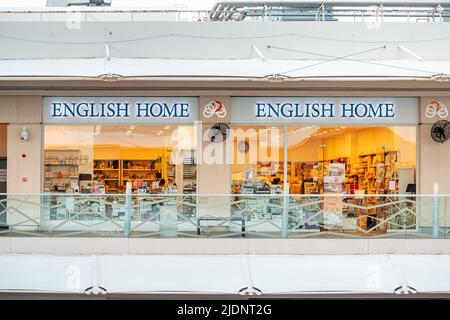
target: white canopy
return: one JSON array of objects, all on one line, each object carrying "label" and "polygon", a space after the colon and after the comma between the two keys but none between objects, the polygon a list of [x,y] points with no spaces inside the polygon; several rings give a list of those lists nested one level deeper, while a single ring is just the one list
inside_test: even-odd
[{"label": "white canopy", "polygon": [[185,255],[125,255],[121,256],[107,255],[77,256],[11,255],[2,255],[0,259],[0,291],[11,292],[79,293],[97,291],[126,294],[137,293],[151,293],[236,294],[243,290],[258,292],[264,294],[343,293],[377,293],[390,294],[402,290],[421,293],[450,293],[450,255],[309,255]]},{"label": "white canopy", "polygon": [[[294,22],[190,22],[138,21],[124,14],[121,21],[106,13],[98,13],[95,19],[89,14],[82,14],[75,27],[69,23],[71,18],[57,13],[14,13],[0,12],[0,77],[96,77],[106,74],[115,74],[126,77],[236,77],[259,78],[276,74],[281,74],[287,77],[393,77],[428,78],[434,75],[450,73],[450,60],[448,54],[450,47],[450,23],[398,23]],[[38,14],[39,19],[29,21],[34,14]]]},{"label": "white canopy", "polygon": [[450,73],[450,61],[424,61],[404,60],[392,61],[388,60],[378,61],[335,61],[319,64],[318,60],[270,60],[262,61],[258,59],[232,60],[152,59],[112,58],[108,61],[101,58],[92,58],[90,59],[49,59],[27,60],[0,60],[0,77],[88,77],[95,77],[110,73],[125,77],[232,77],[261,78],[277,74],[284,74],[288,77],[394,77],[428,78],[439,73]]}]

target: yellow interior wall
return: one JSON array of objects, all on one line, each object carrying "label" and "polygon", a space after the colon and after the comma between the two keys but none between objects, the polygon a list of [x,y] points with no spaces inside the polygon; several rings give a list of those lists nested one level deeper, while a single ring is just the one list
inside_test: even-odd
[{"label": "yellow interior wall", "polygon": [[317,161],[321,156],[320,151],[321,153],[320,144],[320,139],[313,138],[308,140],[304,143],[299,146],[293,147],[288,149],[288,160],[293,162],[296,161],[303,161],[307,162],[312,161]]},{"label": "yellow interior wall", "polygon": [[[167,181],[168,179],[167,172],[168,174],[167,165],[166,165],[170,158],[171,150],[164,148],[122,148],[116,145],[114,146],[108,146],[104,145],[102,146],[96,145],[94,148],[94,160],[154,160],[158,158],[158,157],[162,157],[162,177]],[[176,172],[177,176],[180,173]]]},{"label": "yellow interior wall", "polygon": [[405,164],[411,164],[415,163],[416,153],[416,145],[415,141],[416,135],[416,131],[415,127],[396,127],[392,128],[386,127],[374,127],[355,131],[350,131],[338,136],[322,139],[315,136],[301,146],[289,149],[288,154],[289,161],[317,161],[322,159],[320,144],[326,144],[324,155],[325,160],[337,159],[343,157],[351,158],[351,162],[354,163],[358,161],[358,157],[363,154],[382,152],[382,145],[386,145],[388,151],[400,151],[400,157],[399,162]]},{"label": "yellow interior wall", "polygon": [[153,160],[165,154],[166,150],[165,148],[122,148],[118,146],[102,146],[94,145],[94,159],[98,160],[102,159],[109,160]]},{"label": "yellow interior wall", "polygon": [[[266,162],[272,161],[275,162],[283,162],[284,158],[283,141],[281,137],[279,140],[279,148],[276,150],[272,150],[261,146],[260,141],[255,134],[247,140],[249,144],[249,149],[248,153],[244,154],[239,152],[238,147],[238,142],[243,141],[234,139],[233,142],[233,150],[232,171],[233,179],[238,179],[245,169],[252,168],[254,169],[256,175],[257,162],[261,161]],[[275,151],[275,153],[271,152]]]},{"label": "yellow interior wall", "polygon": [[[336,159],[343,157],[350,158],[350,163],[358,163],[360,155],[379,152],[383,151],[381,145],[386,145],[388,151],[400,151],[398,167],[415,167],[416,159],[416,127],[372,127],[370,128],[345,132],[344,134],[324,139],[317,137],[313,137],[306,142],[297,147],[289,148],[288,153],[288,160],[293,163],[297,161],[304,162],[320,161],[323,157],[327,160]],[[323,156],[320,145],[322,144],[326,145]],[[293,171],[289,173],[292,175]]]}]

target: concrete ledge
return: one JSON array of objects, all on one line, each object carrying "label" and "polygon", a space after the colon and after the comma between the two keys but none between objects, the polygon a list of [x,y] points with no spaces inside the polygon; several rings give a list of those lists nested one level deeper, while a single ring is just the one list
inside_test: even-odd
[{"label": "concrete ledge", "polygon": [[10,237],[0,237],[0,254],[6,254],[10,253]]},{"label": "concrete ledge", "polygon": [[134,238],[89,238],[25,237],[0,237],[0,254],[53,254],[80,255],[84,254],[159,255],[163,254],[174,255],[184,254],[191,255],[223,255],[242,254],[265,255],[283,254],[300,255],[316,255],[387,254],[450,254],[450,239],[203,239],[181,238],[154,239]]},{"label": "concrete ledge", "polygon": [[[10,237],[10,254],[57,254],[61,255],[65,254],[70,255],[103,253],[104,254],[128,254],[128,239],[114,238],[70,238],[48,237]],[[0,238],[0,246],[1,248],[3,238]]]}]

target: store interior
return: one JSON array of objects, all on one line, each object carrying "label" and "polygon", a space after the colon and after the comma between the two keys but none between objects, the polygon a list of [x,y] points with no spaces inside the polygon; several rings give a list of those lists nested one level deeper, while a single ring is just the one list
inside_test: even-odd
[{"label": "store interior", "polygon": [[[216,181],[214,176],[203,176],[202,181],[227,184],[231,183],[231,192],[241,205],[230,208],[236,215],[247,209],[252,213],[251,220],[262,220],[281,221],[281,197],[271,196],[260,199],[251,195],[273,195],[282,194],[286,185],[291,196],[288,203],[291,208],[298,208],[303,201],[315,201],[320,198],[309,195],[329,195],[327,202],[320,206],[326,212],[333,212],[354,222],[356,218],[361,229],[377,232],[387,232],[376,225],[376,221],[389,213],[387,209],[372,209],[369,215],[363,210],[359,213],[357,208],[380,205],[389,197],[377,195],[392,195],[414,193],[416,180],[416,126],[233,126],[228,141],[232,151],[231,175],[227,180]],[[128,185],[135,194],[159,194],[164,193],[187,194],[185,201],[195,201],[192,194],[197,193],[197,134],[194,126],[49,126],[45,126],[44,181],[44,192],[65,193],[124,194]],[[336,228],[332,215],[321,215],[317,214],[318,206],[299,210],[290,210],[289,224],[291,229],[317,231],[326,226],[332,229]],[[182,212],[190,217],[195,215],[194,205],[182,207]],[[67,212],[53,213],[55,217],[66,217]],[[370,195],[365,198],[357,195]]]},{"label": "store interior", "polygon": [[[290,194],[406,194],[415,183],[416,171],[416,126],[392,126],[388,127],[374,126],[288,126],[286,142],[287,146],[287,180]],[[243,126],[236,128],[233,142],[235,155],[233,167],[232,186],[233,193],[256,194],[274,194],[282,192],[284,185],[284,161],[283,136],[284,130],[283,126],[273,127],[269,126],[251,127]],[[264,147],[270,139],[272,147],[270,151]]]},{"label": "store interior", "polygon": [[[289,194],[405,194],[409,185],[415,185],[416,169],[416,126],[288,126],[286,139],[283,126],[232,126],[233,156],[231,181],[233,194],[282,194],[285,182],[289,185]],[[129,181],[134,192],[155,193],[195,193],[197,189],[196,136],[194,126],[49,126],[45,127],[44,192],[124,193]],[[286,181],[284,163],[285,153],[287,157]]]}]

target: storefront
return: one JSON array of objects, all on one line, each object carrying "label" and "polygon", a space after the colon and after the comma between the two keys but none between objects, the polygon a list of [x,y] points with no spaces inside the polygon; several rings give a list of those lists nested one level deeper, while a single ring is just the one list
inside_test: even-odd
[{"label": "storefront", "polygon": [[[340,216],[340,229],[386,232],[400,229],[417,230],[420,226],[421,213],[413,194],[430,191],[421,181],[430,179],[428,163],[433,160],[420,153],[421,149],[440,146],[428,136],[431,125],[442,118],[445,102],[432,98],[378,97],[182,96],[49,96],[36,99],[40,108],[38,123],[8,124],[8,188],[14,190],[27,185],[33,194],[43,194],[39,201],[42,210],[32,210],[34,219],[41,219],[41,226],[53,227],[61,225],[70,230],[78,228],[76,220],[93,220],[92,213],[114,224],[116,218],[123,227],[127,192],[134,196],[132,222],[136,225],[170,216],[178,231],[195,232],[202,225],[220,224],[249,232],[310,231],[328,231],[322,227],[329,224],[333,230],[337,228],[330,216]],[[408,213],[407,223],[390,218],[402,210]],[[27,165],[40,169],[26,172],[19,169]],[[161,226],[153,225],[142,229],[158,231]],[[423,225],[432,226],[428,213]],[[426,131],[419,121],[428,122]],[[16,153],[17,161],[13,161],[10,155]],[[383,221],[381,229],[374,221]],[[93,201],[91,195],[103,199]]]},{"label": "storefront", "polygon": [[[413,194],[419,181],[418,169],[418,134],[419,98],[355,97],[144,97],[42,97],[42,176],[40,192],[51,195],[43,198],[43,220],[55,225],[69,218],[76,205],[69,195],[110,195],[109,200],[84,207],[87,212],[99,212],[113,219],[123,217],[124,194],[128,191],[139,196],[172,195],[182,196],[182,206],[178,205],[175,220],[184,219],[235,218],[242,219],[242,211],[250,211],[249,217],[254,221],[271,220],[272,227],[249,228],[254,231],[274,231],[282,226],[283,200],[279,195],[289,195],[289,207],[295,207],[321,195],[341,197],[339,201],[319,208],[352,217],[357,213],[343,209],[348,202],[354,206],[362,205],[362,199],[374,206],[386,201],[381,195]],[[296,226],[299,231],[319,230],[323,216]],[[147,207],[145,214],[139,214],[136,220],[146,220],[156,207],[147,202],[136,204]],[[184,231],[196,230],[194,226],[187,226]],[[373,198],[357,197],[374,194]],[[416,228],[415,220],[409,228]]]},{"label": "storefront", "polygon": [[[234,188],[238,192],[243,189],[252,192],[247,182],[253,180],[260,184],[259,188],[274,192],[274,180],[282,187],[284,181],[289,184],[289,194],[322,194],[326,193],[353,194],[405,194],[407,185],[416,183],[418,106],[420,101],[414,98],[322,98],[236,97],[231,99],[235,111],[232,121],[236,129],[253,130],[258,134],[244,142],[237,142],[237,148],[244,146],[245,153],[252,149],[259,151],[250,154],[245,165],[233,163]],[[279,160],[263,159],[268,153],[260,146],[265,144],[262,138],[263,132],[268,132],[271,139],[271,156]],[[278,141],[269,134],[279,136]],[[280,146],[274,150],[274,145]]]},{"label": "storefront", "polygon": [[[131,182],[133,191],[186,193],[197,191],[197,164],[231,166],[232,176],[228,181],[221,181],[224,185],[231,184],[234,193],[272,193],[281,191],[288,182],[290,194],[354,193],[377,194],[405,194],[407,185],[416,183],[417,133],[419,100],[415,98],[361,98],[231,97],[231,106],[217,99],[209,101],[199,109],[197,97],[94,97],[44,97],[43,102],[44,167],[43,192],[124,193],[127,180]],[[217,152],[217,146],[224,147],[223,152]]]},{"label": "storefront", "polygon": [[85,97],[44,97],[44,181],[43,192],[120,193],[125,193],[127,182],[130,182],[133,192],[145,192],[196,193],[196,169],[195,154],[196,150],[194,126],[198,112],[198,98],[134,97],[109,98],[103,97],[93,98]]}]

